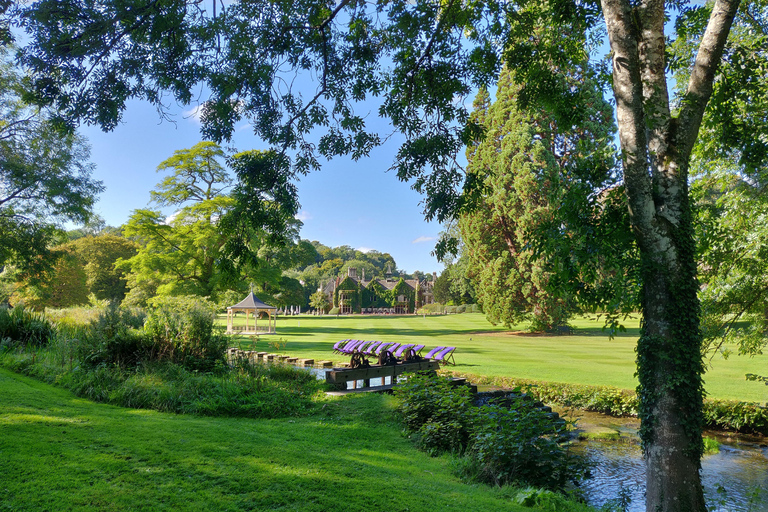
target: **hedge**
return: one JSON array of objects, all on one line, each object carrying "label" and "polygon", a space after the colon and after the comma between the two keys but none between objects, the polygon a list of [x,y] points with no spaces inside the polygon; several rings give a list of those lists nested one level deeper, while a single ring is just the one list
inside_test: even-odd
[{"label": "hedge", "polygon": [[[491,377],[463,374],[459,372],[450,372],[455,376],[466,378],[475,384],[490,385],[505,388],[524,388],[527,393],[548,404],[552,404],[605,414],[616,417],[637,416],[638,398],[634,391],[607,386],[593,386],[577,384],[560,383],[503,377]],[[726,400],[705,399],[703,408],[706,428],[734,431],[742,433],[768,435],[768,407],[757,403]]]}]

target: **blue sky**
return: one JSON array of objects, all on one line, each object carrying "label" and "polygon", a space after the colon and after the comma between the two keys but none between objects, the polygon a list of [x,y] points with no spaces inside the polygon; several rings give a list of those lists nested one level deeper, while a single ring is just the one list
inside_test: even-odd
[{"label": "blue sky", "polygon": [[[442,228],[438,223],[425,221],[421,212],[421,196],[410,188],[409,184],[400,182],[392,171],[388,172],[398,148],[397,137],[393,137],[387,144],[375,150],[371,157],[355,162],[345,157],[322,162],[322,169],[302,178],[298,184],[301,207],[299,217],[304,223],[300,236],[330,246],[348,245],[357,249],[372,249],[391,253],[400,269],[407,271],[440,272],[443,267],[431,254],[437,237]],[[109,225],[118,226],[126,222],[134,209],[147,207],[150,192],[164,175],[155,172],[158,164],[172,155],[174,151],[191,147],[201,140],[198,122],[182,108],[177,108],[175,123],[161,120],[155,108],[139,101],[130,103],[124,115],[122,124],[108,134],[95,127],[82,127],[80,132],[87,137],[91,146],[91,160],[96,166],[94,177],[104,183],[106,189],[96,206],[96,211]],[[237,132],[233,145],[239,150],[265,149],[266,145],[254,136],[246,125]]]}]

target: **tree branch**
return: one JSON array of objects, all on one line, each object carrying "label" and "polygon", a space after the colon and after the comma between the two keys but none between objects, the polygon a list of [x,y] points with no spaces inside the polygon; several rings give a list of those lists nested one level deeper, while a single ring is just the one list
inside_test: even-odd
[{"label": "tree branch", "polygon": [[688,160],[697,136],[707,103],[712,93],[715,74],[723,54],[729,32],[741,0],[717,0],[713,7],[707,27],[701,41],[689,81],[687,90],[682,100],[677,130],[678,148],[678,153],[683,161]]},{"label": "tree branch", "polygon": [[638,45],[639,35],[634,24],[632,8],[627,0],[603,0],[601,2],[613,56],[613,88],[616,101],[618,128],[624,166],[624,176],[629,206],[630,219],[639,245],[649,251],[656,238],[652,226],[655,212],[650,179],[647,168],[647,143],[643,101],[643,93]]},{"label": "tree branch", "polygon": [[664,162],[668,153],[669,142],[668,137],[671,119],[666,74],[664,21],[665,17],[663,0],[643,0],[637,9],[640,22],[640,40],[638,46],[643,92],[645,121],[648,141],[649,161],[653,178],[659,177],[659,170],[667,170]]}]

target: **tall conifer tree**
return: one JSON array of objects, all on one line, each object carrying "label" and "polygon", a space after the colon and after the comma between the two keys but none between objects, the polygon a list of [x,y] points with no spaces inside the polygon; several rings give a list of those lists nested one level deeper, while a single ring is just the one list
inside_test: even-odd
[{"label": "tall conifer tree", "polygon": [[[613,184],[613,159],[609,140],[613,125],[610,106],[603,100],[594,84],[579,79],[576,85],[594,91],[587,118],[592,122],[579,127],[559,126],[554,116],[542,109],[526,109],[518,107],[518,97],[524,87],[513,82],[512,74],[504,70],[501,75],[494,104],[484,88],[475,99],[473,118],[485,127],[486,133],[483,141],[468,148],[468,172],[479,184],[480,195],[473,210],[461,216],[459,224],[469,259],[469,273],[476,281],[478,299],[490,322],[511,325],[530,320],[532,330],[548,330],[567,322],[568,317],[577,307],[579,296],[571,286],[563,286],[563,278],[554,274],[575,265],[570,250],[548,251],[543,246],[555,247],[554,241],[567,248],[593,242],[582,238],[584,222],[595,222],[600,191]],[[560,211],[567,202],[568,214]]]}]

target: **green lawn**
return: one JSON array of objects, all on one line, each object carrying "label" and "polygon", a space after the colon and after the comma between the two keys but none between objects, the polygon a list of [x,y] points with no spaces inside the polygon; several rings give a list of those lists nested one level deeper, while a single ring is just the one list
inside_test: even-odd
[{"label": "green lawn", "polygon": [[[293,356],[340,361],[349,360],[330,352],[335,341],[348,338],[424,344],[429,348],[439,345],[456,346],[456,370],[469,374],[512,377],[548,381],[614,386],[632,390],[636,387],[634,350],[639,333],[637,319],[627,323],[628,330],[611,340],[601,329],[601,320],[576,319],[573,324],[576,329],[573,335],[549,336],[512,335],[501,327],[492,326],[481,313],[441,316],[313,316],[279,317],[277,324],[277,334],[261,336],[255,348],[261,351],[270,351],[269,341],[281,338],[288,341],[284,352]],[[710,397],[761,402],[768,402],[768,386],[744,380],[745,373],[768,374],[768,354],[752,358],[732,356],[726,361],[717,356],[705,377],[707,391]],[[249,349],[252,341],[246,337],[236,337],[233,342]]]},{"label": "green lawn", "polygon": [[[101,510],[118,511],[243,511],[247,510],[354,511],[528,511],[511,503],[514,490],[462,484],[449,473],[450,457],[432,458],[415,450],[411,441],[402,437],[391,412],[392,397],[376,394],[331,400],[313,417],[266,420],[199,417],[120,408],[80,399],[68,392],[0,368],[0,510],[27,511]],[[574,505],[572,511],[587,508]]]}]

